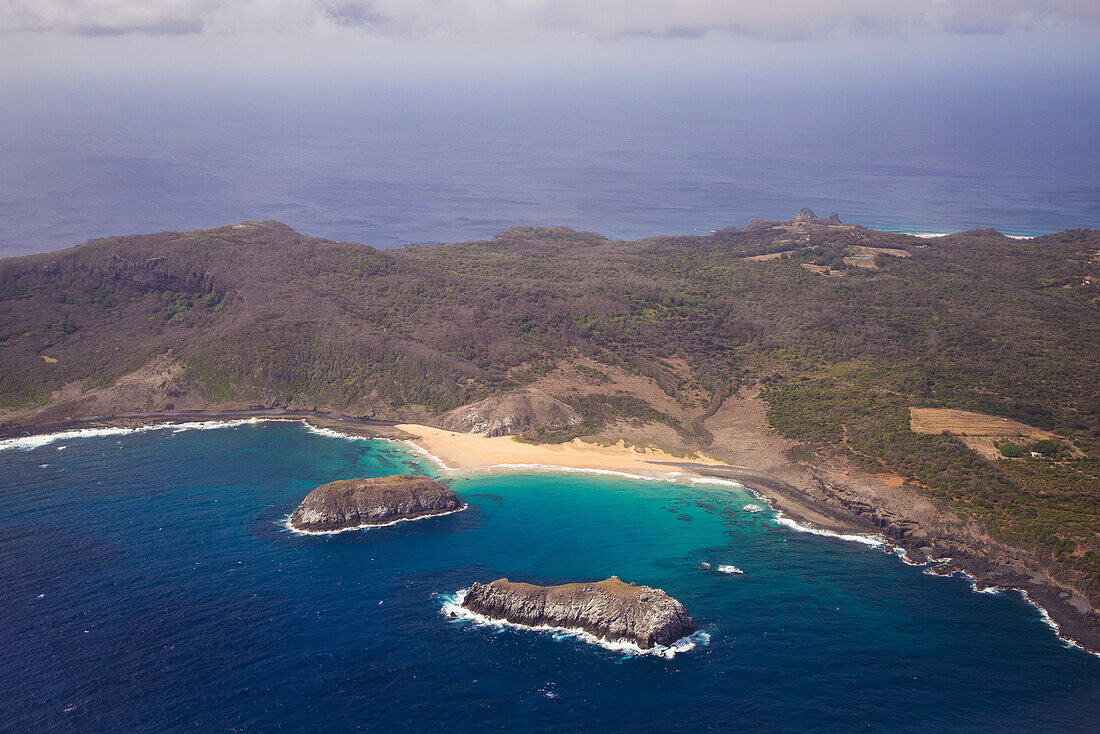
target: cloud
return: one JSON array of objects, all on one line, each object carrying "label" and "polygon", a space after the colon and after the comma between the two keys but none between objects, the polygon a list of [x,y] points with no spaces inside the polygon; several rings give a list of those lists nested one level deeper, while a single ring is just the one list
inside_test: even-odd
[{"label": "cloud", "polygon": [[119,35],[123,34],[218,35],[254,32],[299,34],[351,28],[379,35],[476,37],[513,33],[565,34],[599,39],[642,38],[692,39],[736,36],[786,40],[843,35],[997,34],[1054,25],[1100,25],[1100,4],[1093,0],[765,0],[0,0],[0,30],[60,32],[77,35]]}]

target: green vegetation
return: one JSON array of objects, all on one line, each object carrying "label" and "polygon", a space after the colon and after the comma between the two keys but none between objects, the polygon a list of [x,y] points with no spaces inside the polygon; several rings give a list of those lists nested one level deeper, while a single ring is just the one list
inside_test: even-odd
[{"label": "green vegetation", "polygon": [[[275,222],[244,227],[99,240],[68,251],[0,262],[0,406],[42,405],[61,384],[106,385],[168,350],[187,369],[179,388],[196,390],[212,403],[303,404],[385,416],[442,411],[532,382],[578,356],[649,378],[680,403],[696,407],[701,390],[712,410],[742,385],[762,384],[774,428],[799,442],[798,457],[843,455],[866,470],[898,472],[940,504],[980,522],[1003,539],[1031,548],[1100,600],[1097,566],[1100,532],[1100,263],[1100,231],[1069,231],[1022,243],[985,230],[929,241],[849,227],[782,228],[763,224],[702,237],[661,237],[626,243],[560,228],[512,228],[489,241],[386,251],[305,237]],[[1000,445],[1004,460],[988,462],[951,435],[919,435],[909,430],[909,406],[958,408],[1012,418],[1065,438],[1023,446]],[[530,438],[561,441],[617,421],[671,424],[692,448],[710,440],[701,423],[680,425],[633,394],[576,395],[564,397],[586,420],[580,428]],[[875,255],[876,269],[845,267],[843,258],[860,245],[908,250],[910,258]],[[592,386],[609,382],[601,369],[576,367]],[[844,277],[817,276],[802,264],[828,265]],[[747,262],[747,256],[779,252],[781,258]],[[690,366],[688,377],[668,362]],[[47,347],[56,365],[40,358]]]}]

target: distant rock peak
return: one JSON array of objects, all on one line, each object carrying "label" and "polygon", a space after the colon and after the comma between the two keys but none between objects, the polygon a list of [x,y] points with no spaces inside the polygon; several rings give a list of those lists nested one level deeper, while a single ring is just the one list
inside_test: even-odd
[{"label": "distant rock peak", "polygon": [[808,224],[831,225],[837,225],[842,224],[837,212],[832,212],[829,217],[823,218],[818,216],[808,207],[803,207],[800,211],[790,222],[790,224]]}]

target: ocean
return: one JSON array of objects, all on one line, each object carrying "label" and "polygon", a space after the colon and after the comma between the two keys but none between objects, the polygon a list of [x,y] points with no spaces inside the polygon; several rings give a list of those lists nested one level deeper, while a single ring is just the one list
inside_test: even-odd
[{"label": "ocean", "polygon": [[[811,534],[780,525],[773,511],[746,512],[757,499],[737,487],[547,472],[441,476],[433,464],[403,444],[346,438],[315,432],[298,423],[242,422],[205,430],[181,427],[32,441],[0,449],[0,691],[0,729],[15,731],[175,731],[184,730],[563,731],[1093,731],[1100,718],[1100,658],[1060,642],[1038,612],[1015,592],[975,593],[966,579],[933,577],[870,545]],[[703,632],[696,647],[669,658],[606,649],[570,635],[485,626],[443,615],[444,604],[469,583],[500,578],[548,583],[612,576],[665,589],[684,603]],[[288,533],[283,521],[311,488],[332,479],[416,471],[442,478],[470,507],[452,515],[326,537]],[[736,565],[744,574],[721,573],[718,565]]]},{"label": "ocean", "polygon": [[310,84],[111,84],[0,85],[0,257],[67,248],[93,237],[212,227],[248,220],[277,219],[307,234],[383,247],[483,239],[513,225],[562,225],[624,239],[667,234],[701,234],[757,219],[789,219],[807,205],[824,217],[835,209],[844,221],[892,231],[940,233],[992,226],[1017,237],[1100,225],[1100,100],[1096,86],[1071,78],[997,87],[986,81],[887,86],[835,81],[827,86],[746,86],[734,77],[723,81],[659,83],[483,82],[386,83],[373,79]]}]

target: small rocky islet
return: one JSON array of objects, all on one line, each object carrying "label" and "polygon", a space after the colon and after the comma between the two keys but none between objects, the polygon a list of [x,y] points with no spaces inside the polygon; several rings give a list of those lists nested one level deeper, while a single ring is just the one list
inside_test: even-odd
[{"label": "small rocky islet", "polygon": [[629,641],[645,651],[657,646],[668,646],[695,632],[694,622],[682,604],[661,590],[625,582],[614,576],[602,581],[543,586],[500,579],[486,584],[473,582],[460,604],[469,611],[491,619],[529,626],[548,626],[583,630],[606,641]]},{"label": "small rocky islet", "polygon": [[454,512],[465,508],[461,499],[439,482],[426,476],[409,474],[382,477],[339,480],[322,485],[311,491],[292,514],[288,521],[291,529],[303,532],[325,533],[386,524],[401,520],[409,520]]}]

